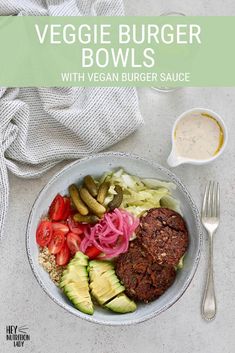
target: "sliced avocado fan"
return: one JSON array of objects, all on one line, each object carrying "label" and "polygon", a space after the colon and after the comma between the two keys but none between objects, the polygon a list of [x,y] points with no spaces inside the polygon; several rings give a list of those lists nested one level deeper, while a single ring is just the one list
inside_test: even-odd
[{"label": "sliced avocado fan", "polygon": [[125,313],[132,312],[136,310],[136,306],[135,302],[128,298],[123,292],[125,291],[125,287],[121,285],[121,284],[115,272],[113,263],[109,261],[93,260],[89,262],[88,270],[90,281],[90,287],[92,296],[105,308],[113,311],[117,313]]},{"label": "sliced avocado fan", "polygon": [[118,278],[115,273],[114,266],[111,262],[105,261],[94,260],[89,262],[88,270],[90,279],[90,283],[91,295],[97,300],[99,304],[103,305],[124,291],[126,287],[122,286]]},{"label": "sliced avocado fan", "polygon": [[94,309],[89,290],[88,275],[87,271],[88,261],[88,257],[81,252],[77,252],[73,259],[69,263],[67,267],[63,273],[60,284],[60,287],[68,298],[73,304],[77,309],[84,313],[91,315],[94,313]]}]

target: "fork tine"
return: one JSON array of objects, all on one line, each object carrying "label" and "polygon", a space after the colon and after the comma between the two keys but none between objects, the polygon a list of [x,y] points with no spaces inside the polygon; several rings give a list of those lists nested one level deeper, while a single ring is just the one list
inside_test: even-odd
[{"label": "fork tine", "polygon": [[206,186],[204,196],[202,208],[202,216],[205,217],[207,216],[208,199],[209,191],[210,182],[208,182]]},{"label": "fork tine", "polygon": [[211,198],[212,196],[211,203],[211,217],[216,217],[217,200],[216,187],[216,183],[214,180],[212,183],[212,194]]},{"label": "fork tine", "polygon": [[216,188],[216,217],[219,217],[220,215],[220,191],[219,184],[217,181],[216,185],[217,183]]},{"label": "fork tine", "polygon": [[208,195],[207,204],[207,217],[211,217],[212,215],[212,200],[213,202],[212,197],[213,187],[213,183],[211,180],[209,183]]}]

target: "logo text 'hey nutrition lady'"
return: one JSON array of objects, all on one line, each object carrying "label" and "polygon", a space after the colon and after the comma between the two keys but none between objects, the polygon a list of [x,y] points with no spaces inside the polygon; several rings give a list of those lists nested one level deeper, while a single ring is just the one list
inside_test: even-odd
[{"label": "logo text 'hey nutrition lady'", "polygon": [[21,326],[13,325],[7,325],[6,328],[6,340],[12,342],[13,346],[16,347],[24,347],[26,341],[30,341],[30,336],[28,332],[28,327],[25,325]]}]

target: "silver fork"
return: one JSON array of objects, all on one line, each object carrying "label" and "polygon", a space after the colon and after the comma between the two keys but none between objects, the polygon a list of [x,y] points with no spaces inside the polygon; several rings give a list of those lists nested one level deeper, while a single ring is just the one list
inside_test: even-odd
[{"label": "silver fork", "polygon": [[216,300],[214,287],[213,270],[213,241],[214,235],[219,225],[220,209],[220,197],[219,186],[218,182],[211,181],[207,184],[205,192],[202,209],[202,223],[204,227],[207,231],[209,238],[209,252],[208,271],[206,285],[203,299],[202,304],[202,314],[203,318],[207,320],[211,320],[215,318],[216,312]]}]

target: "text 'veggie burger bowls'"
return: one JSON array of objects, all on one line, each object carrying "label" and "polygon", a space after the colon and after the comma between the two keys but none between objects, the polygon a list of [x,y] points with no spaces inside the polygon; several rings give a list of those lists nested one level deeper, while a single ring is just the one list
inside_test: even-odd
[{"label": "text 'veggie burger bowls'", "polygon": [[40,285],[53,300],[66,310],[77,316],[97,323],[115,325],[131,324],[143,321],[159,314],[175,303],[182,295],[190,283],[197,268],[200,253],[201,239],[200,223],[197,209],[191,197],[184,186],[175,175],[157,164],[139,157],[122,153],[105,153],[89,157],[68,165],[51,180],[40,193],[32,209],[29,219],[27,231],[27,252],[32,269]]}]

